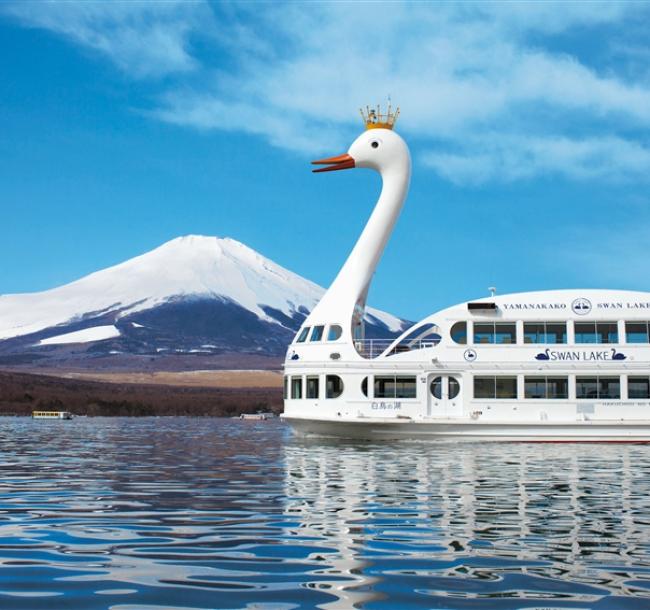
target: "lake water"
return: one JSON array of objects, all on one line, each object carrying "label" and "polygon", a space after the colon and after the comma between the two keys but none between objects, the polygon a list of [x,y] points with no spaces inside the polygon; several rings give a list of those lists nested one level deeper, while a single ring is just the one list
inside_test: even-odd
[{"label": "lake water", "polygon": [[257,608],[478,609],[557,608],[650,609],[650,446],[639,445],[354,443],[295,439],[283,423],[191,418],[79,418],[72,421],[35,421],[25,418],[1,418],[0,429],[0,609],[160,609]]}]

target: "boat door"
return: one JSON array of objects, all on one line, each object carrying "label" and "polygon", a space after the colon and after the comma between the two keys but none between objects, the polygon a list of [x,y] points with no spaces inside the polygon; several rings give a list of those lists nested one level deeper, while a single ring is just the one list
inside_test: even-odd
[{"label": "boat door", "polygon": [[461,381],[459,376],[444,374],[431,374],[429,377],[428,390],[427,417],[453,417],[462,415],[462,404]]}]

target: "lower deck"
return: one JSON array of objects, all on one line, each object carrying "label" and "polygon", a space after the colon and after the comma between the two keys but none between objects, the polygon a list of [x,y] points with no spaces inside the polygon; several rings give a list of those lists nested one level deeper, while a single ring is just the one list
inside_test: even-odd
[{"label": "lower deck", "polygon": [[592,425],[619,426],[628,422],[641,422],[650,426],[650,373],[647,369],[625,370],[610,369],[579,371],[553,370],[516,372],[480,370],[443,370],[389,372],[385,369],[346,370],[341,368],[318,373],[288,367],[285,379],[285,418],[306,421],[377,423],[384,427],[388,423],[434,424],[437,431],[442,424],[479,424],[484,436],[488,426],[495,426],[498,431],[511,424],[521,431],[522,426],[533,426],[532,435],[548,434],[552,426]]}]

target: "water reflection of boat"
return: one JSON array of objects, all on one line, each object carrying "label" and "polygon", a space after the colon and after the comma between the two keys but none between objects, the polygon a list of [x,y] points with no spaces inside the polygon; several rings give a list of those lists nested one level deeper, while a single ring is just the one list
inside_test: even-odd
[{"label": "water reflection of boat", "polygon": [[[327,590],[338,597],[328,608],[349,608],[376,598],[402,599],[405,606],[466,608],[467,598],[515,598],[539,601],[543,607],[568,607],[559,602],[590,604],[613,595],[627,595],[637,566],[646,566],[644,507],[643,493],[633,484],[648,465],[646,452],[640,447],[587,448],[565,446],[561,454],[547,445],[504,445],[486,454],[479,444],[467,445],[461,454],[449,444],[432,453],[423,445],[358,447],[334,443],[297,443],[286,448],[286,513],[296,522],[292,529],[314,544],[330,550],[323,570],[337,576]],[[541,603],[555,597],[558,603]]]}]

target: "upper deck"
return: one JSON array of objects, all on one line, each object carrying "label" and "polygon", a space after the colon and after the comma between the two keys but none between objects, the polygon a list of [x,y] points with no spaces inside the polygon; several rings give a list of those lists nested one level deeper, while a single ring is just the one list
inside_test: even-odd
[{"label": "upper deck", "polygon": [[[588,360],[587,353],[569,352],[568,347],[598,347],[592,359],[635,361],[635,355],[628,356],[616,348],[621,346],[650,347],[650,293],[644,292],[605,290],[561,290],[520,293],[494,296],[461,303],[435,313],[414,325],[395,340],[355,340],[356,352],[366,360],[420,361],[433,359],[464,362],[487,361],[520,362],[567,360]],[[292,345],[299,360],[340,359],[331,354],[338,354],[339,323],[328,326],[301,329]]]},{"label": "upper deck", "polygon": [[[399,357],[409,360],[409,338],[418,335],[418,329],[433,328],[439,337],[435,350],[444,352],[445,358],[453,358],[460,348],[465,362],[479,361],[479,350],[487,361],[528,361],[583,360],[628,360],[627,356],[615,348],[621,346],[650,347],[650,293],[627,291],[599,290],[561,290],[500,295],[462,303],[440,311],[424,319],[406,332],[383,351],[382,357]],[[568,347],[591,347],[598,350],[589,354],[577,350],[569,351]]]}]

